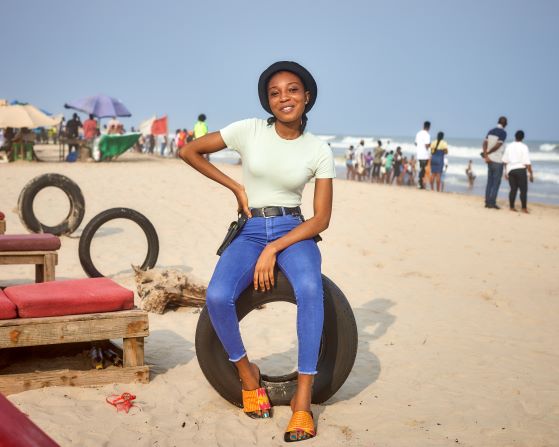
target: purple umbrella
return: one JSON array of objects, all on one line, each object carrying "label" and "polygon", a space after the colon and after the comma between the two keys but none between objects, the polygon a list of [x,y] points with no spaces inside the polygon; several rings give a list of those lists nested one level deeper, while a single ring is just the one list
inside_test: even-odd
[{"label": "purple umbrella", "polygon": [[70,102],[64,105],[65,108],[74,109],[88,114],[92,114],[98,118],[103,118],[116,116],[121,117],[130,117],[131,114],[127,108],[117,99],[104,95],[97,95]]}]

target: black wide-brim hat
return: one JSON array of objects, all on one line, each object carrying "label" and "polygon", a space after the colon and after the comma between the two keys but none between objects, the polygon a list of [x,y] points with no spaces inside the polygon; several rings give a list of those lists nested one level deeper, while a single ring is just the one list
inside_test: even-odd
[{"label": "black wide-brim hat", "polygon": [[279,61],[268,67],[260,76],[258,84],[258,92],[260,101],[262,106],[268,113],[273,114],[269,105],[267,88],[270,78],[275,74],[282,71],[287,71],[295,74],[302,80],[305,90],[310,92],[310,98],[305,107],[305,113],[309,112],[312,108],[316,100],[317,94],[317,85],[315,80],[309,71],[299,64],[291,61]]}]

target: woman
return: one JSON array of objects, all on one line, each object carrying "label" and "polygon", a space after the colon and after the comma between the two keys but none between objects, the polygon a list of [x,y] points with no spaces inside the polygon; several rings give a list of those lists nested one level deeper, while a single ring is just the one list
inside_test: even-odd
[{"label": "woman", "polygon": [[515,141],[506,147],[502,160],[505,165],[505,177],[509,182],[510,187],[509,200],[510,210],[516,213],[515,203],[518,190],[520,190],[520,196],[522,211],[528,215],[527,203],[528,181],[533,182],[533,172],[530,159],[528,146],[523,142],[525,135],[522,130],[518,130],[515,134]]},{"label": "woman", "polygon": [[[276,263],[291,283],[297,300],[297,332],[299,344],[297,389],[291,401],[292,417],[284,436],[289,443],[314,437],[316,433],[310,407],[313,378],[315,374],[323,323],[323,294],[321,278],[321,255],[313,238],[328,227],[332,208],[332,180],[335,176],[334,159],[331,151],[326,143],[306,132],[307,114],[315,103],[317,91],[316,82],[305,68],[293,62],[282,61],[272,65],[261,74],[258,86],[259,99],[264,109],[272,115],[268,120],[252,119],[236,122],[217,132],[210,133],[185,146],[180,153],[180,157],[201,173],[232,191],[237,199],[238,210],[249,218],[239,234],[220,257],[207,290],[207,306],[212,323],[230,359],[237,368],[241,382],[244,411],[252,418],[265,418],[271,416],[269,400],[260,382],[259,368],[249,361],[241,339],[234,303],[242,291],[252,283],[255,290],[265,292],[274,288],[274,268]],[[223,150],[226,146],[240,152],[243,163],[244,186],[227,176],[205,159],[203,155]],[[315,177],[314,204],[314,216],[305,222],[300,213],[301,196],[304,185]]]},{"label": "woman", "polygon": [[348,179],[354,180],[355,178],[355,161],[354,146],[350,144],[350,147],[346,150],[345,154],[346,166],[346,180],[350,180]]},{"label": "woman", "polygon": [[468,181],[468,189],[472,189],[474,185],[474,183],[476,176],[473,170],[472,160],[469,160],[468,165],[465,171]]},{"label": "woman", "polygon": [[398,146],[394,155],[393,164],[393,175],[390,183],[393,183],[396,178],[396,182],[399,186],[402,183],[401,180],[403,156],[400,145]]},{"label": "woman", "polygon": [[431,143],[430,176],[430,180],[431,190],[434,191],[434,184],[436,181],[436,187],[438,192],[442,191],[441,190],[441,173],[443,172],[444,164],[444,158],[448,151],[448,147],[447,142],[443,140],[444,136],[444,132],[438,132],[437,136],[437,140]]}]

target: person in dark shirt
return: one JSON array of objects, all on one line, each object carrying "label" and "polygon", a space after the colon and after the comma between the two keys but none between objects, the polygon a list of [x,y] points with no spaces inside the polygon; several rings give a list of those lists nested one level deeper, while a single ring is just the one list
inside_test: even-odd
[{"label": "person in dark shirt", "polygon": [[498,121],[498,125],[489,131],[483,143],[482,150],[483,148],[482,156],[488,167],[487,181],[485,199],[485,208],[500,209],[496,202],[498,192],[503,174],[503,165],[502,158],[505,148],[504,144],[507,136],[505,129],[507,125],[507,117],[501,116]]},{"label": "person in dark shirt", "polygon": [[[68,120],[66,127],[66,134],[67,138],[73,139],[77,139],[79,136],[79,128],[83,127],[82,123],[77,113],[74,113],[72,119]],[[77,150],[78,144],[74,142],[69,144],[69,151]]]}]

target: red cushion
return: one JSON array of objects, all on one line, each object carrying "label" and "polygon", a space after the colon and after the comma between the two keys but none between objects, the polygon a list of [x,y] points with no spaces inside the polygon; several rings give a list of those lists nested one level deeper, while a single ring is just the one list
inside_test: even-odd
[{"label": "red cushion", "polygon": [[58,250],[61,245],[60,240],[57,236],[50,234],[24,234],[22,235],[0,235],[0,251],[47,251]]},{"label": "red cushion", "polygon": [[16,305],[11,301],[8,298],[0,288],[0,319],[11,319],[17,317]]},{"label": "red cushion", "polygon": [[60,446],[55,442],[36,425],[31,420],[28,416],[15,407],[7,398],[0,394],[0,413],[2,416],[2,422],[0,425],[0,442],[3,447],[23,447],[28,446],[55,447]]},{"label": "red cushion", "polygon": [[25,318],[68,315],[114,311],[132,309],[134,305],[134,293],[107,278],[89,278],[85,279],[57,281],[8,287],[4,291],[8,298],[16,305],[19,317]]},{"label": "red cushion", "polygon": [[5,219],[5,215],[1,210],[0,212],[0,220],[4,220]]}]

